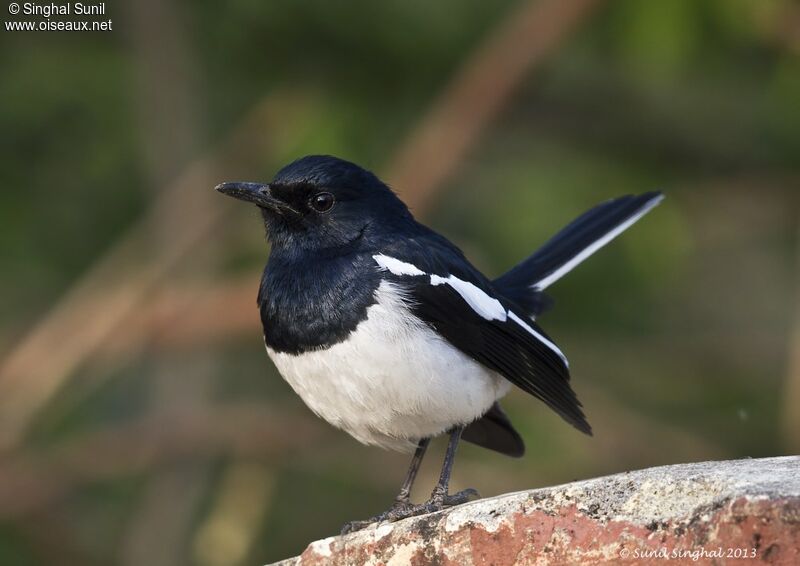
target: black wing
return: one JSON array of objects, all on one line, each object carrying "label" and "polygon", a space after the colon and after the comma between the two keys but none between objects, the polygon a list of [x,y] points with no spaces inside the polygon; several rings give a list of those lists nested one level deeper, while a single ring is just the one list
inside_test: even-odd
[{"label": "black wing", "polygon": [[[525,318],[522,311],[493,288],[490,282],[464,259],[459,250],[434,238],[416,249],[396,249],[385,254],[413,266],[423,274],[390,275],[408,291],[410,305],[414,313],[458,349],[488,368],[497,372],[522,389],[540,399],[579,430],[591,435],[591,429],[581,409],[581,405],[569,384],[569,372],[566,360],[550,338],[531,320]],[[470,298],[480,297],[482,292],[489,311],[478,308]],[[442,283],[451,276],[456,277],[467,285]]]}]

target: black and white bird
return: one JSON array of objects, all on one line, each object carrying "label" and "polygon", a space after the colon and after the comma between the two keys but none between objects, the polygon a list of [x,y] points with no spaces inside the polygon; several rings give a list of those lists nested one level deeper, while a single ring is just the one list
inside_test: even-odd
[{"label": "black and white bird", "polygon": [[[544,290],[637,221],[664,198],[657,192],[608,200],[577,218],[529,257],[493,281],[476,269],[453,243],[415,220],[403,202],[374,174],[350,162],[329,156],[307,156],[283,167],[269,184],[234,182],[216,186],[220,192],[259,206],[271,248],[257,297],[268,354],[283,377],[314,413],[363,443],[398,450],[416,450],[404,484],[391,509],[369,521],[352,522],[346,529],[356,529],[378,520],[395,520],[464,502],[478,495],[473,489],[449,495],[448,486],[456,446],[461,439],[516,458],[524,453],[524,443],[497,402],[515,386],[539,399],[582,433],[592,432],[570,383],[569,366],[566,355],[534,320],[549,305]],[[429,439],[445,433],[451,435],[440,479],[428,502],[414,506],[408,497]]]}]

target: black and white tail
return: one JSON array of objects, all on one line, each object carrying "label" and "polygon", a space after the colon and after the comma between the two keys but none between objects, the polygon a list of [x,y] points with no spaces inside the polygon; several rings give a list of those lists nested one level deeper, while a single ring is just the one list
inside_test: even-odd
[{"label": "black and white tail", "polygon": [[528,258],[494,281],[498,290],[517,302],[534,317],[547,307],[547,300],[542,291],[558,280],[641,218],[664,198],[660,192],[650,192],[640,195],[628,195],[602,203],[580,216],[559,232]]}]

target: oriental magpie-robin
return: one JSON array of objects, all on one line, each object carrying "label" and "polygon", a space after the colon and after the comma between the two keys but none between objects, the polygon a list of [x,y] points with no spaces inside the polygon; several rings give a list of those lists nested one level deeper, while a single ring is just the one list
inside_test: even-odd
[{"label": "oriental magpie-robin", "polygon": [[[396,520],[464,502],[478,495],[473,489],[449,495],[448,486],[455,451],[460,438],[516,458],[524,453],[524,443],[497,402],[515,385],[540,400],[579,430],[587,434],[592,432],[570,383],[567,357],[534,320],[549,304],[544,290],[639,219],[664,198],[656,192],[618,198],[596,206],[569,224],[529,257],[493,281],[479,272],[449,240],[416,221],[402,201],[374,174],[350,162],[329,156],[307,156],[284,167],[269,184],[234,182],[216,186],[220,192],[258,205],[272,247],[257,297],[268,354],[284,378],[313,412],[363,443],[393,449],[416,450],[404,483],[392,509],[368,521],[351,522],[344,530],[353,530],[378,520]],[[415,506],[409,499],[411,487],[430,439],[447,432],[451,435],[439,481],[427,503]]]}]

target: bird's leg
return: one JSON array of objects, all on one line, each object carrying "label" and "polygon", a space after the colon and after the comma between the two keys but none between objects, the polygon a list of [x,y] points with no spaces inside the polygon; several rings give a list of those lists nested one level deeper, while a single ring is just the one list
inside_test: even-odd
[{"label": "bird's leg", "polygon": [[457,505],[473,500],[479,497],[477,491],[473,489],[464,490],[455,494],[449,494],[449,483],[457,447],[464,429],[463,426],[452,429],[450,433],[450,438],[444,460],[438,483],[432,492],[430,500],[424,505],[431,512],[440,510],[445,507]]},{"label": "bird's leg", "polygon": [[373,523],[384,521],[395,521],[410,516],[408,512],[412,507],[410,500],[410,493],[431,438],[424,438],[419,441],[402,486],[391,508],[387,511],[365,521],[353,521],[345,525],[342,530],[342,534],[357,531]]},{"label": "bird's leg", "polygon": [[439,511],[446,507],[458,505],[479,498],[477,490],[469,489],[453,494],[448,493],[451,474],[456,451],[464,427],[457,427],[451,430],[449,442],[438,482],[427,502],[419,505],[412,505],[409,499],[411,488],[420,466],[424,454],[429,443],[429,439],[424,439],[420,441],[412,461],[402,488],[391,509],[366,521],[354,521],[345,525],[341,533],[344,534],[362,529],[371,524],[384,521],[392,522],[411,517]]},{"label": "bird's leg", "polygon": [[430,442],[430,438],[422,438],[419,442],[414,455],[412,459],[403,484],[399,493],[395,499],[393,508],[409,506],[410,502],[410,495],[412,487],[420,467],[425,453]]}]

